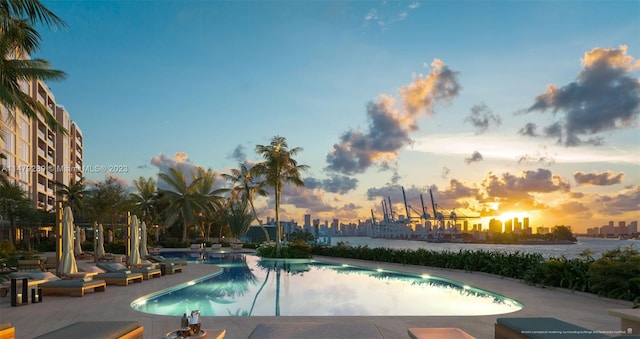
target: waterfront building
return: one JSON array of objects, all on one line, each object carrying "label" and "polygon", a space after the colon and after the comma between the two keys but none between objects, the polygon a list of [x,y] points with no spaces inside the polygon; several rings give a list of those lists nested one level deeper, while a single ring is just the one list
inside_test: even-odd
[{"label": "waterfront building", "polygon": [[[57,103],[53,94],[44,82],[37,80],[31,81],[20,81],[21,90],[45,106],[60,125],[65,129],[68,133],[51,129],[41,118],[28,118],[20,110],[13,111],[0,104],[0,128],[5,136],[4,140],[0,139],[0,148],[6,159],[0,160],[6,171],[8,178],[21,186],[32,202],[34,208],[47,211],[53,211],[56,207],[56,182],[68,185],[71,179],[78,181],[83,177],[83,135],[77,124],[71,120],[70,115],[63,106]],[[22,239],[19,230],[16,235],[17,240]],[[6,234],[3,227],[2,235]]]}]

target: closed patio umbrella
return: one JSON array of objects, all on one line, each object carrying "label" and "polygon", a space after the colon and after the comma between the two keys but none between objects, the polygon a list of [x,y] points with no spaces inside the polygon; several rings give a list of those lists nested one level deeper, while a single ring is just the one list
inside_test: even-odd
[{"label": "closed patio umbrella", "polygon": [[131,266],[136,266],[141,264],[141,260],[139,248],[139,225],[137,217],[134,214],[131,219],[131,224],[129,225],[130,229],[131,238],[130,239],[130,245],[131,251],[128,264]]},{"label": "closed patio umbrella", "polygon": [[141,233],[140,236],[140,254],[141,258],[146,258],[149,254],[147,248],[147,235],[146,222],[142,221],[140,229]]},{"label": "closed patio umbrella", "polygon": [[71,210],[68,206],[63,209],[62,224],[62,254],[60,264],[58,267],[60,274],[76,274],[78,271],[74,254],[73,223],[73,215]]},{"label": "closed patio umbrella", "polygon": [[77,226],[75,226],[75,232],[74,243],[75,245],[74,250],[74,254],[77,256],[83,253],[81,246],[81,241],[82,243],[80,228]]},{"label": "closed patio umbrella", "polygon": [[101,223],[97,228],[97,247],[95,253],[95,258],[99,258],[104,257],[105,253],[104,246],[104,240],[103,227]]}]

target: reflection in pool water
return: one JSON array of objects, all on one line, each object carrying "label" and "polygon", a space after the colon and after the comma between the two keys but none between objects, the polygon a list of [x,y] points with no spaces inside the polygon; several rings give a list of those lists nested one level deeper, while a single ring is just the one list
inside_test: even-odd
[{"label": "reflection in pool water", "polygon": [[179,316],[188,311],[197,309],[205,316],[335,316],[342,315],[361,316],[484,315],[509,313],[521,309],[522,305],[516,301],[491,292],[464,285],[458,282],[437,277],[383,270],[374,270],[367,268],[301,259],[263,259],[251,254],[208,254],[208,262],[224,268],[220,274],[209,276],[137,299],[130,305],[136,310],[147,313]]}]

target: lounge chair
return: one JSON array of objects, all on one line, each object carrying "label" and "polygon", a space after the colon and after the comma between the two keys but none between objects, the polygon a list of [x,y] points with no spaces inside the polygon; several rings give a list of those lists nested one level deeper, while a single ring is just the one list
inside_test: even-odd
[{"label": "lounge chair", "polygon": [[95,292],[105,292],[107,283],[105,280],[57,280],[38,285],[42,290],[43,295],[64,295],[78,297],[83,297],[86,291],[91,290]]},{"label": "lounge chair", "polygon": [[30,260],[20,260],[19,258],[17,265],[17,270],[19,271],[36,270],[45,271],[45,270],[40,261],[40,260],[36,259]]},{"label": "lounge chair", "polygon": [[159,264],[162,263],[171,263],[183,266],[187,266],[189,262],[185,259],[175,258],[169,258],[159,255],[151,255],[147,257],[148,260]]},{"label": "lounge chair", "polygon": [[520,318],[497,318],[495,326],[495,339],[555,339],[568,338],[568,334],[575,333],[579,333],[579,338],[590,339],[609,338],[607,336],[576,325],[559,320],[555,318],[541,317],[522,317]]},{"label": "lounge chair", "polygon": [[431,338],[446,339],[473,339],[475,338],[464,331],[458,328],[409,328],[408,331],[409,337],[413,339],[427,339]]},{"label": "lounge chair", "polygon": [[11,325],[11,323],[6,322],[8,323],[1,323],[0,326],[0,339],[11,339],[15,338],[15,329],[16,328]]},{"label": "lounge chair", "polygon": [[42,262],[43,270],[48,271],[56,270],[57,268],[57,260],[55,256],[44,256],[46,257],[41,257]]},{"label": "lounge chair", "polygon": [[65,295],[79,297],[83,297],[86,291],[103,292],[106,290],[106,282],[102,280],[63,280],[50,272],[13,272],[18,274],[14,277],[24,276],[33,281],[48,281],[38,284],[38,288],[42,290],[42,295]]},{"label": "lounge chair", "polygon": [[142,282],[144,278],[142,273],[134,273],[130,271],[124,271],[120,272],[110,272],[100,273],[94,276],[95,278],[103,280],[109,285],[127,286],[131,282]]},{"label": "lounge chair", "polygon": [[124,265],[120,263],[110,263],[102,262],[104,263],[97,262],[96,266],[104,270],[104,271],[114,273],[119,272],[130,271],[134,273],[141,273],[144,280],[148,280],[155,277],[159,277],[162,275],[161,269],[155,268],[155,265],[151,266],[136,268],[128,268]]},{"label": "lounge chair", "polygon": [[37,337],[39,339],[77,338],[109,338],[132,339],[142,339],[144,332],[143,326],[138,321],[80,321],[47,333]]},{"label": "lounge chair", "polygon": [[274,323],[262,323],[257,325],[250,335],[248,339],[269,339],[292,338],[303,338],[308,339],[323,338],[365,338],[370,339],[379,338],[383,338],[382,334],[374,324],[367,322],[276,322]]}]

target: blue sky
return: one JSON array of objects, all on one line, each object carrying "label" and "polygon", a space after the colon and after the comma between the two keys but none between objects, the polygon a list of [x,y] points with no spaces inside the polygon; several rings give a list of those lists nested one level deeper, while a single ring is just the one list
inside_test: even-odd
[{"label": "blue sky", "polygon": [[[134,178],[154,176],[167,165],[200,166],[224,173],[244,160],[256,161],[255,144],[267,144],[275,134],[286,137],[290,147],[303,147],[299,162],[311,166],[307,190],[286,190],[285,218],[301,221],[303,213],[311,213],[313,219],[351,221],[369,219],[371,207],[381,219],[380,200],[389,196],[400,209],[402,185],[416,209],[419,195],[433,188],[439,206],[472,214],[526,213],[539,225],[569,224],[579,231],[611,221],[640,219],[640,139],[638,131],[640,3],[636,1],[424,1],[412,2],[364,1],[44,1],[47,6],[68,23],[69,28],[59,31],[42,30],[41,56],[70,75],[65,81],[49,84],[59,104],[63,104],[84,133],[84,165],[127,165],[128,173],[113,173],[129,185]],[[600,71],[618,78],[611,79],[612,92],[590,81]],[[626,104],[610,110],[612,98],[624,98]],[[103,180],[106,173],[86,174],[90,179]],[[263,214],[272,215],[268,201],[263,201]],[[405,99],[413,95],[417,103],[413,110]],[[582,90],[569,94],[572,83]],[[561,91],[548,92],[549,84]]]}]

